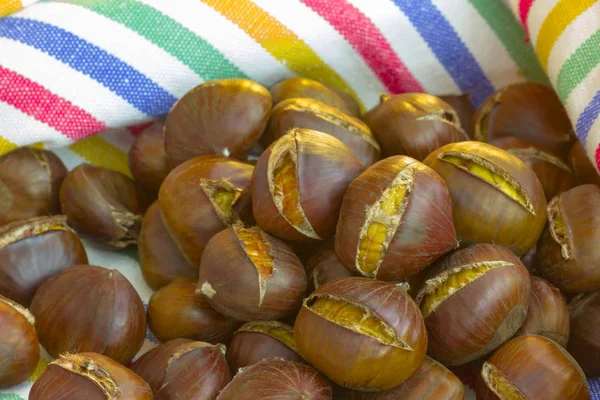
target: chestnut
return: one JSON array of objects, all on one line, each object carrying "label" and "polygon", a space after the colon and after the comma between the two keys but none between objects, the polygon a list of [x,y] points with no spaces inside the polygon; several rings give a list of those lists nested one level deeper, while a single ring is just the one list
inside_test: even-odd
[{"label": "chestnut", "polygon": [[308,287],[308,293],[311,293],[322,285],[328,282],[340,278],[356,276],[340,262],[335,252],[333,243],[328,243],[313,253],[313,254],[308,260],[306,264]]},{"label": "chestnut", "polygon": [[72,170],[65,179],[60,189],[59,198],[62,211],[67,217],[68,223],[80,232],[112,248],[121,249],[131,245],[136,244],[142,219],[140,206],[133,181],[121,173],[109,169],[88,164],[81,164]]},{"label": "chestnut", "polygon": [[335,251],[340,261],[349,269],[364,276],[382,280],[402,280],[420,271],[432,263],[440,256],[458,246],[452,214],[452,203],[446,183],[431,168],[407,156],[393,156],[378,162],[368,168],[351,183],[344,196],[335,238]]},{"label": "chestnut", "polygon": [[561,157],[565,156],[575,138],[572,132],[572,126],[565,109],[555,91],[550,87],[542,84],[529,82],[510,85],[491,95],[478,109],[473,119],[473,136],[476,141],[489,142],[500,137],[513,136],[538,144]]},{"label": "chestnut", "polygon": [[274,358],[263,360],[240,371],[218,396],[216,400],[237,400],[249,397],[264,400],[295,400],[300,398],[304,400],[332,400],[332,389],[328,382],[313,368],[305,364]]},{"label": "chestnut", "polygon": [[347,146],[332,136],[316,131],[294,127],[285,135],[275,142],[260,156],[252,177],[253,215],[258,225],[269,234],[285,240],[320,240],[328,238],[334,234],[344,192],[352,180],[366,168]]},{"label": "chestnut", "polygon": [[391,99],[393,95],[384,93],[379,94],[379,103],[369,110],[363,114],[360,117],[363,122],[372,129],[372,124],[375,117],[383,105],[387,100]]},{"label": "chestnut", "polygon": [[516,337],[503,345],[485,362],[478,378],[476,392],[477,400],[513,399],[548,400],[591,400],[588,384],[582,370],[573,358],[557,343],[543,336],[526,335]]},{"label": "chestnut", "polygon": [[475,113],[475,108],[468,93],[464,93],[459,95],[442,95],[438,97],[452,107],[455,111],[459,119],[461,126],[470,138],[473,138],[472,133],[472,120]]},{"label": "chestnut", "polygon": [[43,281],[54,274],[74,264],[86,264],[88,260],[85,249],[78,236],[68,225],[64,216],[53,216],[49,217],[36,217],[26,220],[13,222],[0,228],[0,281],[0,294],[17,302],[28,308],[36,291]]},{"label": "chestnut", "polygon": [[64,354],[52,362],[35,382],[32,387],[29,396],[29,400],[111,400],[115,399],[130,400],[152,400],[153,396],[150,386],[144,380],[129,369],[109,358],[97,353],[86,352],[77,354]]},{"label": "chestnut", "polygon": [[300,261],[287,244],[269,235],[257,227],[244,228],[241,224],[236,224],[214,236],[207,245],[201,260],[197,292],[206,296],[210,304],[217,312],[240,321],[273,320],[282,318],[299,308],[305,293],[307,284],[305,271]]},{"label": "chestnut", "polygon": [[236,331],[227,349],[226,357],[230,369],[234,374],[240,369],[256,363],[264,359],[276,357],[282,359],[299,362],[303,362],[303,359],[298,355],[295,344],[293,328],[283,323],[276,321],[258,321],[244,324],[241,328]]},{"label": "chestnut", "polygon": [[528,272],[520,260],[509,250],[501,246],[486,244],[477,244],[455,252],[445,257],[436,265],[419,291],[416,301],[419,306],[429,334],[428,355],[448,366],[462,365],[482,357],[491,352],[513,336],[525,321],[531,284]]},{"label": "chestnut", "polygon": [[406,94],[392,95],[384,101],[370,120],[369,124],[375,137],[380,144],[384,158],[395,155],[406,155],[421,161],[427,157],[431,152],[447,144],[468,140],[468,137],[462,128],[458,116],[452,107],[439,98],[425,93],[408,93]]},{"label": "chestnut", "polygon": [[526,319],[515,335],[522,335],[531,334],[543,336],[550,338],[563,347],[566,348],[569,337],[570,328],[569,317],[569,312],[565,298],[558,288],[542,278],[531,276],[531,293],[530,293]]},{"label": "chestnut", "polygon": [[67,169],[59,158],[53,153],[49,151],[23,147],[0,156],[0,225],[18,220],[47,215],[60,213],[60,206],[58,200],[59,189],[67,173]]},{"label": "chestnut", "polygon": [[294,326],[294,336],[297,348],[301,356],[338,385],[353,389],[369,391],[387,390],[405,381],[418,369],[424,358],[428,343],[427,332],[418,307],[403,289],[393,284],[360,277],[339,279],[326,283],[305,299]]},{"label": "chestnut", "polygon": [[193,88],[177,101],[167,116],[164,126],[164,137],[167,162],[173,168],[188,160],[201,155],[211,154],[244,159],[258,140],[264,128],[272,102],[270,92],[258,83],[245,79],[219,79],[203,83]]},{"label": "chestnut", "polygon": [[390,390],[378,392],[365,392],[353,391],[350,395],[350,400],[460,400],[465,400],[465,391],[463,383],[450,371],[441,364],[430,357],[426,356],[417,371],[406,381]]},{"label": "chestnut", "polygon": [[200,259],[205,246],[214,235],[224,229],[236,220],[237,216],[233,208],[241,196],[242,191],[249,186],[254,167],[236,160],[215,156],[201,156],[188,161],[175,168],[164,181],[159,192],[159,203],[164,223],[183,255],[194,268],[199,268]]},{"label": "chestnut", "polygon": [[600,186],[588,184],[576,187],[554,198],[548,205],[548,223],[538,245],[537,251],[538,269],[541,275],[563,291],[569,293],[591,292],[600,289],[600,230]]},{"label": "chestnut", "polygon": [[231,381],[231,375],[224,356],[225,348],[222,344],[212,345],[208,343],[182,339],[176,339],[165,343],[149,351],[140,357],[132,366],[132,370],[149,384],[156,400],[181,399],[208,400],[214,399],[220,390]]},{"label": "chestnut", "polygon": [[176,278],[186,276],[197,277],[198,273],[196,268],[192,267],[181,253],[165,226],[161,214],[160,208],[158,202],[154,202],[146,212],[142,224],[138,240],[138,250],[140,266],[145,280],[152,289],[157,290],[168,284]]},{"label": "chestnut", "polygon": [[345,114],[336,108],[308,98],[293,98],[281,102],[272,109],[265,131],[261,139],[261,143],[265,148],[295,127],[309,129],[329,134],[337,138],[343,143],[366,165],[370,165],[379,159],[380,153],[379,145],[373,136],[368,126],[361,121]]},{"label": "chestnut", "polygon": [[239,325],[237,321],[219,314],[209,305],[207,300],[203,295],[195,293],[196,289],[197,278],[191,277],[184,277],[176,279],[153,294],[149,301],[147,310],[148,324],[152,332],[158,340],[163,341],[179,338],[186,338],[215,344],[220,342],[227,343],[235,330]]},{"label": "chestnut", "polygon": [[166,158],[164,146],[163,121],[158,121],[141,131],[134,141],[128,153],[128,162],[130,171],[137,182],[152,196],[156,198],[160,186],[170,171]]},{"label": "chestnut", "polygon": [[509,248],[518,256],[524,255],[536,242],[544,228],[546,217],[546,202],[543,188],[534,172],[518,158],[501,149],[485,143],[475,142],[461,142],[445,146],[430,154],[424,162],[442,177],[448,186],[452,200],[453,217],[457,235],[463,247],[477,243],[493,243]]},{"label": "chestnut", "polygon": [[40,342],[50,355],[56,358],[61,354],[69,352],[97,352],[124,364],[129,362],[139,351],[144,341],[146,330],[146,318],[143,303],[132,285],[120,272],[90,265],[80,265],[68,268],[45,280],[37,291],[32,301],[31,310],[36,319],[36,328]]},{"label": "chestnut", "polygon": [[570,336],[567,349],[570,353],[580,365],[586,374],[591,377],[600,377],[600,291],[590,293],[577,295],[569,304],[570,320],[571,325]]},{"label": "chestnut", "polygon": [[5,388],[19,384],[28,379],[33,373],[38,363],[40,355],[39,344],[35,329],[35,320],[33,316],[27,309],[3,296],[0,296],[0,389]]},{"label": "chestnut", "polygon": [[571,166],[577,185],[590,184],[600,185],[600,175],[587,155],[585,149],[578,139],[573,145],[567,157],[570,166]]},{"label": "chestnut", "polygon": [[355,95],[349,93],[349,92],[342,90],[330,85],[325,85],[330,89],[339,95],[344,101],[347,107],[346,106],[344,110],[344,106],[336,107],[351,116],[358,118],[361,116],[361,106],[356,99]]},{"label": "chestnut", "polygon": [[503,137],[489,142],[493,145],[504,150],[520,159],[535,172],[542,185],[547,202],[557,195],[575,186],[575,179],[569,166],[564,163],[561,159],[551,153],[543,147],[532,142],[514,137]]}]

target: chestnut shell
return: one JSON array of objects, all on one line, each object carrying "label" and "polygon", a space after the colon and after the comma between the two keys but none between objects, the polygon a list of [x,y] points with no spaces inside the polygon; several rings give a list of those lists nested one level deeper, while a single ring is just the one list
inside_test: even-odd
[{"label": "chestnut shell", "polygon": [[139,133],[131,147],[128,154],[128,163],[130,171],[137,182],[149,193],[155,198],[158,193],[160,186],[170,171],[170,167],[167,164],[164,146],[163,121],[157,121]]},{"label": "chestnut shell", "polygon": [[590,293],[582,294],[576,297],[570,302],[569,307],[571,326],[571,332],[567,349],[571,355],[575,358],[586,374],[591,377],[596,377],[600,376],[600,342],[600,291]]}]

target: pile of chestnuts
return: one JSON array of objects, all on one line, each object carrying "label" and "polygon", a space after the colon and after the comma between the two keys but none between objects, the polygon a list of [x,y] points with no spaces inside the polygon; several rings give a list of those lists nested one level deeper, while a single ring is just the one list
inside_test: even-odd
[{"label": "pile of chestnuts", "polygon": [[[168,115],[139,134],[128,155],[133,179],[105,168],[83,163],[69,172],[52,152],[22,147],[0,158],[0,389],[19,384],[31,377],[40,356],[40,345],[55,359],[33,384],[30,400],[91,399],[250,399],[465,400],[465,387],[452,371],[459,365],[477,372],[476,399],[555,400],[591,399],[586,377],[600,376],[600,177],[575,137],[561,102],[549,87],[531,83],[512,85],[495,93],[475,111],[467,96],[381,95],[380,104],[364,114],[351,96],[309,79],[292,77],[269,89],[246,79],[220,79],[197,86],[179,100]],[[146,311],[134,286],[112,266],[90,266],[80,236],[116,251],[137,244],[142,275],[154,292]],[[161,344],[136,359],[144,340],[147,325]]]}]

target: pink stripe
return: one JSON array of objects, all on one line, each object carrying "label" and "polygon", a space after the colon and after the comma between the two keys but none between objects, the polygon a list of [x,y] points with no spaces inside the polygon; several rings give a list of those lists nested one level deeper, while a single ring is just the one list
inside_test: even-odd
[{"label": "pink stripe", "polygon": [[37,120],[51,126],[71,139],[78,140],[97,132],[107,129],[106,125],[70,102],[50,92],[42,86],[17,73],[0,66],[0,100],[18,109],[22,112],[31,116]]},{"label": "pink stripe", "polygon": [[595,157],[596,164],[598,169],[600,170],[600,144],[599,144],[596,150]]},{"label": "pink stripe", "polygon": [[520,19],[523,25],[526,32],[528,31],[527,22],[529,12],[535,0],[521,0],[519,3],[519,13]]},{"label": "pink stripe", "polygon": [[132,135],[137,137],[141,132],[153,124],[154,124],[155,121],[151,121],[149,122],[148,122],[136,125],[131,125],[126,127],[126,128],[131,134]]},{"label": "pink stripe", "polygon": [[331,24],[335,29],[341,33],[352,46],[363,58],[391,93],[418,92],[424,92],[423,88],[397,55],[377,27],[359,10],[345,0],[301,0]]}]

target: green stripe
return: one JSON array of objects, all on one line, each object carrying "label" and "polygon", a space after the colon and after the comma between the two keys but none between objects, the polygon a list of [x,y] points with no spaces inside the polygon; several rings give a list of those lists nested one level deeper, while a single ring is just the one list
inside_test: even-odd
[{"label": "green stripe", "polygon": [[600,31],[597,31],[578,47],[562,66],[557,77],[557,89],[559,96],[564,103],[571,93],[600,62]]},{"label": "green stripe", "polygon": [[223,78],[248,78],[248,76],[227,59],[224,55],[207,42],[181,24],[152,7],[133,0],[60,0],[64,3],[80,5],[123,25],[142,36],[179,60],[195,72],[205,81]]},{"label": "green stripe", "polygon": [[527,36],[521,24],[517,21],[508,7],[500,1],[478,0],[469,0],[469,2],[478,12],[494,32],[512,58],[524,74],[528,81],[543,83],[549,85],[549,81],[539,62],[531,45],[526,42]]},{"label": "green stripe", "polygon": [[22,397],[16,394],[0,394],[0,400],[24,400]]}]

